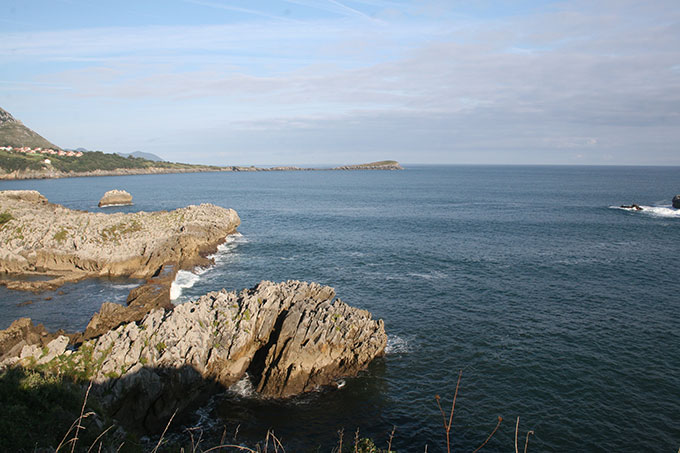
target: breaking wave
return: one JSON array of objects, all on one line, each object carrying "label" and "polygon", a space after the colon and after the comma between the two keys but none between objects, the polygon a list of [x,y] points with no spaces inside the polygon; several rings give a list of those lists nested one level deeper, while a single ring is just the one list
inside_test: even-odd
[{"label": "breaking wave", "polygon": [[[182,270],[178,271],[174,281],[172,282],[170,290],[170,297],[171,301],[175,301],[181,296],[184,289],[191,288],[200,280],[201,276],[213,268],[214,266],[208,267],[197,267],[192,271]],[[215,253],[207,256],[210,259],[217,265],[224,262],[239,244],[247,242],[247,239],[239,233],[227,236],[225,242],[219,245]]]},{"label": "breaking wave", "polygon": [[176,300],[181,296],[183,289],[189,288],[193,287],[196,282],[200,279],[200,274],[194,273],[190,271],[181,270],[178,271],[174,281],[172,282],[170,290],[170,300]]}]

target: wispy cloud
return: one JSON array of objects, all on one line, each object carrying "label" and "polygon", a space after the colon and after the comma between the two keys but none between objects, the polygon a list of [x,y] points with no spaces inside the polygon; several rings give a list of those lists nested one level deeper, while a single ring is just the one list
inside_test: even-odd
[{"label": "wispy cloud", "polygon": [[[680,164],[680,155],[671,151],[680,138],[680,15],[667,5],[628,1],[615,7],[606,3],[563,2],[522,14],[470,20],[450,5],[442,22],[385,20],[376,26],[371,14],[385,8],[399,8],[406,14],[416,14],[411,4],[377,0],[281,0],[328,13],[305,21],[303,26],[254,7],[245,8],[209,0],[184,0],[188,4],[248,14],[256,20],[218,25],[168,25],[148,27],[103,27],[77,30],[0,33],[0,55],[13,69],[29,62],[36,71],[4,73],[2,80],[32,83],[32,94],[60,105],[76,104],[95,112],[92,120],[110,121],[112,130],[129,129],[131,137],[142,137],[144,128],[161,137],[168,128],[176,132],[166,149],[182,149],[200,129],[200,136],[233,149],[274,150],[325,150],[336,155],[347,150],[389,149],[407,155],[423,151],[425,161],[453,162],[504,157],[506,162],[570,162],[580,154],[579,161],[601,163],[606,155],[613,155],[623,163],[636,163],[642,149],[655,153],[646,160]],[[103,139],[109,136],[103,126],[91,128]],[[0,85],[0,96],[13,90],[13,85]],[[91,108],[106,103],[106,114]]]},{"label": "wispy cloud", "polygon": [[279,15],[270,14],[263,11],[249,8],[245,8],[227,4],[203,0],[183,0],[184,2],[207,7],[217,9],[248,14],[278,21],[297,22],[283,16]]}]

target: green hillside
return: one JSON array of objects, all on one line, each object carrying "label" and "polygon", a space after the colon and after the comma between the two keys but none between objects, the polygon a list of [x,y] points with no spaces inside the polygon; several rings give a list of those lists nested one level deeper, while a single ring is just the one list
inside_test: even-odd
[{"label": "green hillside", "polygon": [[24,147],[37,148],[42,148],[61,149],[53,144],[15,119],[4,109],[0,108],[0,146]]}]

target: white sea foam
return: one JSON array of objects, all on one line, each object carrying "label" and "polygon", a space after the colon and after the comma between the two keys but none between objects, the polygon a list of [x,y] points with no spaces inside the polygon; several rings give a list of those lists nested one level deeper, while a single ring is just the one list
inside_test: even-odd
[{"label": "white sea foam", "polygon": [[394,354],[407,353],[411,351],[411,346],[408,340],[396,335],[388,335],[387,344],[385,350],[385,354]]},{"label": "white sea foam", "polygon": [[255,394],[255,390],[248,374],[246,373],[243,378],[242,378],[237,382],[229,387],[229,391],[233,392],[237,394],[242,397],[250,397]]},{"label": "white sea foam", "polygon": [[189,288],[193,287],[196,282],[200,279],[199,275],[189,271],[183,270],[178,271],[174,281],[172,282],[170,290],[170,300],[176,300],[181,296],[183,289]]},{"label": "white sea foam", "polygon": [[637,210],[633,208],[625,208],[618,206],[609,206],[613,209],[617,209],[649,215],[656,217],[671,218],[680,218],[680,209],[675,209],[669,205],[665,206],[650,206],[640,205],[641,210]]},{"label": "white sea foam", "polygon": [[428,280],[442,279],[447,277],[447,274],[443,272],[436,270],[428,273],[422,273],[412,272],[408,274],[408,275]]},{"label": "white sea foam", "polygon": [[[183,290],[194,286],[200,279],[202,275],[211,270],[214,266],[197,267],[192,271],[182,270],[178,271],[174,281],[172,282],[170,290],[170,299],[175,302],[182,294]],[[222,263],[238,245],[248,241],[239,233],[227,236],[225,242],[219,245],[216,252],[208,257],[214,261],[215,265]]]},{"label": "white sea foam", "polygon": [[112,288],[116,289],[125,290],[135,288],[139,286],[139,283],[132,283],[130,284],[114,284],[113,283]]},{"label": "white sea foam", "polygon": [[215,253],[207,257],[211,259],[217,264],[222,262],[241,244],[249,242],[246,237],[239,233],[235,233],[226,237],[225,242],[219,245]]}]

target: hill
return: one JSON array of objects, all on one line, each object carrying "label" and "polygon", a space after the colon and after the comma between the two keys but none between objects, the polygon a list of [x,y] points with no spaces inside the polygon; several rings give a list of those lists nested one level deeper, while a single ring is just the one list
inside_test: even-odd
[{"label": "hill", "polygon": [[131,156],[135,158],[140,158],[145,159],[150,161],[159,162],[165,161],[166,160],[154,154],[140,151],[136,151],[132,153],[121,153],[119,152],[115,154],[125,157]]},{"label": "hill", "polygon": [[0,146],[42,148],[61,149],[44,138],[26,126],[20,121],[16,120],[10,113],[0,107]]}]

